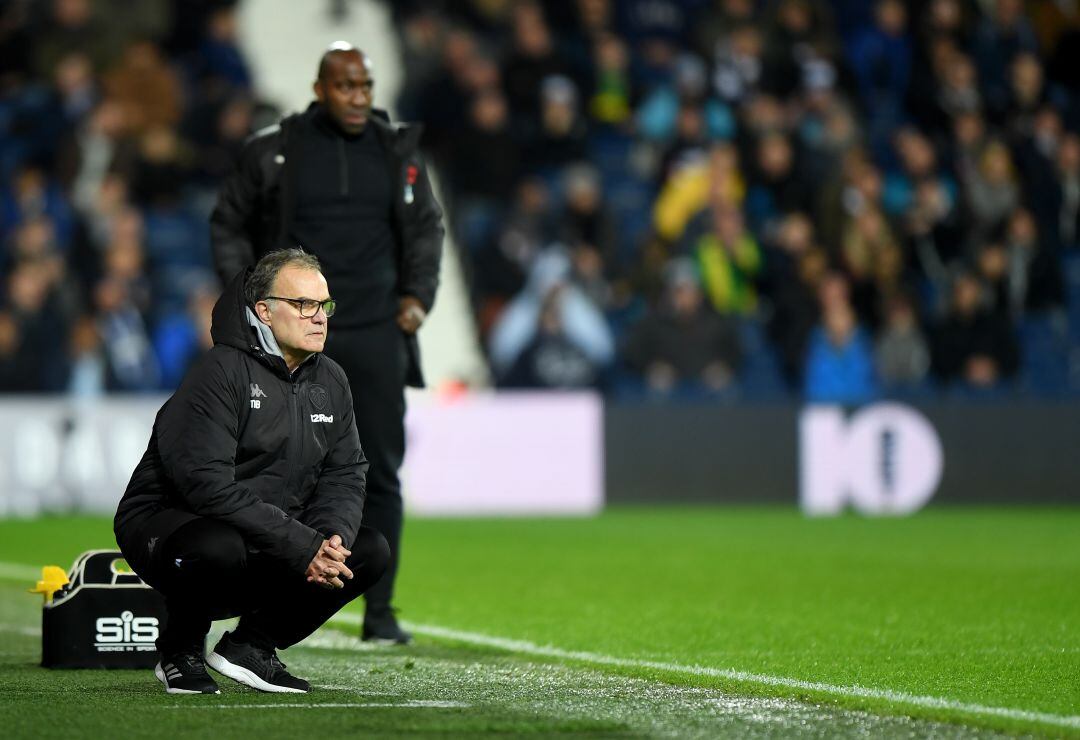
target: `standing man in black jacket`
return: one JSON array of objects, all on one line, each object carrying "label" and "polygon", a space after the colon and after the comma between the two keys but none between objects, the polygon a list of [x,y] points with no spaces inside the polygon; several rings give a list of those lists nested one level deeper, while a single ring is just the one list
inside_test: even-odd
[{"label": "standing man in black jacket", "polygon": [[401,535],[403,511],[398,472],[404,456],[404,386],[423,386],[416,333],[435,300],[443,235],[442,215],[417,148],[420,130],[412,126],[392,126],[384,112],[372,108],[374,82],[369,57],[350,45],[339,41],[322,55],[314,88],[317,99],[304,113],[284,118],[279,125],[257,133],[246,145],[235,173],[223,185],[210,223],[217,270],[225,282],[270,249],[299,245],[319,258],[340,302],[334,330],[325,352],[342,365],[351,385],[360,440],[371,464],[364,520],[387,538],[393,555],[386,576],[365,595],[367,603],[362,638],[404,644],[411,636],[399,627],[391,606]]},{"label": "standing man in black jacket", "polygon": [[[154,671],[169,693],[219,693],[204,665],[261,691],[306,693],[309,683],[288,673],[274,651],[302,640],[382,576],[389,561],[389,546],[376,530],[361,526],[367,464],[359,444],[348,382],[339,364],[321,355],[335,307],[316,259],[299,249],[272,252],[233,280],[215,306],[212,321],[213,348],[187,373],[179,388],[158,413],[146,453],[135,470],[114,518],[117,543],[137,574],[165,595],[169,619],[157,645],[162,658]],[[204,641],[212,620],[240,615],[241,621],[204,662]]]}]

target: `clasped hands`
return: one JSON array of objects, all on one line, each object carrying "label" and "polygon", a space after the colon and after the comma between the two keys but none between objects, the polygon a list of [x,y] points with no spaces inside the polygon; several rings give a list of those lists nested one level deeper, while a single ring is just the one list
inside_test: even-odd
[{"label": "clasped hands", "polygon": [[341,577],[352,580],[353,572],[345,565],[346,558],[351,555],[351,551],[345,548],[340,535],[334,535],[323,542],[305,573],[307,582],[312,583],[326,589],[339,589],[345,587]]}]

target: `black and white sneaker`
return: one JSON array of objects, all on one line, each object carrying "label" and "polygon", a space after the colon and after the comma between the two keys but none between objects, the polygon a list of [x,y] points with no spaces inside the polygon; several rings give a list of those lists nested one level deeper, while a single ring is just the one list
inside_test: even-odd
[{"label": "black and white sneaker", "polygon": [[156,676],[165,686],[168,694],[220,694],[219,687],[207,671],[202,654],[198,652],[185,652],[162,656],[154,670]]},{"label": "black and white sneaker", "polygon": [[393,608],[373,609],[369,607],[365,614],[361,635],[361,639],[366,642],[373,642],[378,644],[399,645],[408,645],[412,640],[412,635],[399,626]]},{"label": "black and white sneaker", "polygon": [[234,680],[260,691],[278,693],[307,693],[310,689],[310,684],[306,681],[289,674],[274,650],[266,650],[247,643],[233,641],[227,631],[207,659],[207,663],[216,671]]}]

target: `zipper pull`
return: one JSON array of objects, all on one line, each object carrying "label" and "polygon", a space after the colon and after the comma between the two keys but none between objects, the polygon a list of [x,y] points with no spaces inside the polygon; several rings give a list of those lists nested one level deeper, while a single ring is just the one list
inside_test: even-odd
[{"label": "zipper pull", "polygon": [[340,193],[343,197],[349,195],[348,170],[348,164],[345,149],[345,144],[343,138],[339,137],[337,138],[339,157]]}]

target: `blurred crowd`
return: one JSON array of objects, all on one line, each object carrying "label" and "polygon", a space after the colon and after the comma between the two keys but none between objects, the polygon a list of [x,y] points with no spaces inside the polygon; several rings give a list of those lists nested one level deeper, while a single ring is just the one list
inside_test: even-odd
[{"label": "blurred crowd", "polygon": [[[718,398],[787,397],[854,402],[890,395],[1029,393],[1054,396],[1080,389],[1080,0],[400,0],[388,3],[400,33],[404,85],[397,103],[399,118],[422,121],[468,281],[479,331],[497,383],[503,387],[596,388],[616,397]],[[207,220],[217,187],[251,130],[276,121],[276,110],[258,103],[237,34],[236,0],[0,0],[0,391],[131,392],[174,388],[192,358],[208,346],[209,313],[219,289],[211,268]]]},{"label": "blurred crowd", "polygon": [[65,392],[90,396],[106,392],[138,392],[174,388],[192,358],[209,346],[209,315],[219,290],[210,258],[207,218],[220,179],[228,172],[259,111],[251,100],[251,74],[236,40],[235,0],[1,0],[0,15],[0,392]]},{"label": "blurred crowd", "polygon": [[884,395],[1036,393],[1052,395],[1080,391],[1080,263],[1080,1],[991,0],[420,0],[391,3],[401,33],[405,86],[398,102],[402,117],[425,122],[425,139],[442,173],[453,230],[464,256],[478,324],[498,384],[509,387],[597,387],[620,397],[728,398],[798,394],[812,400],[859,402]]}]

